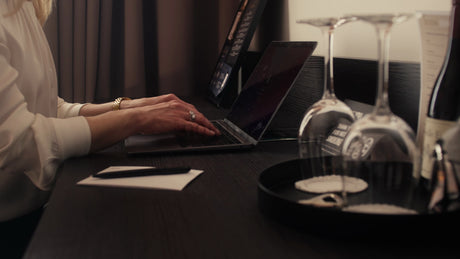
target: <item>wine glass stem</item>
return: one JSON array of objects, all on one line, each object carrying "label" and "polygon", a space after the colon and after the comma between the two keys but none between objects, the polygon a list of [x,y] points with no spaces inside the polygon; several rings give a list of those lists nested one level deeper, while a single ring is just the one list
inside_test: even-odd
[{"label": "wine glass stem", "polygon": [[389,45],[390,33],[391,25],[377,25],[376,27],[378,38],[378,47],[379,51],[378,64],[378,85],[376,103],[374,113],[378,115],[383,115],[387,114],[391,112],[389,107],[388,94],[389,70]]},{"label": "wine glass stem", "polygon": [[331,98],[335,97],[334,89],[333,70],[333,37],[334,29],[328,27],[327,29],[323,29],[322,32],[323,33],[325,50],[324,57],[324,83],[323,98]]}]

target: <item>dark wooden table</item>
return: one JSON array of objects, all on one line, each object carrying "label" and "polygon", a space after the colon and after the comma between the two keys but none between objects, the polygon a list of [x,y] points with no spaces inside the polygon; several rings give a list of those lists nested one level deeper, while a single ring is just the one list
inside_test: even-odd
[{"label": "dark wooden table", "polygon": [[[370,233],[360,236],[335,236],[329,232],[319,233],[291,226],[262,213],[258,207],[258,177],[263,170],[277,164],[297,157],[297,141],[261,142],[255,149],[248,151],[203,153],[153,156],[149,155],[127,156],[119,145],[96,154],[68,160],[59,168],[59,176],[47,207],[25,254],[25,258],[231,258],[386,258],[398,256],[431,257],[459,257],[455,238],[450,239],[449,228],[442,236],[418,235],[407,238],[399,238],[399,234],[383,236],[379,233]],[[205,170],[203,174],[193,181],[182,191],[76,186],[77,182],[100,170],[113,165],[184,166]],[[221,117],[225,112],[206,105],[199,109],[211,118]]]}]

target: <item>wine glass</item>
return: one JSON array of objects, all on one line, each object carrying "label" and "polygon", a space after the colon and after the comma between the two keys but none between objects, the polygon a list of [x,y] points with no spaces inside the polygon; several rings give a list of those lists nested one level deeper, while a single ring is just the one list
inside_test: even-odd
[{"label": "wine glass", "polygon": [[396,214],[415,212],[411,207],[413,189],[419,178],[420,160],[420,153],[416,145],[414,132],[404,120],[392,113],[389,106],[388,93],[389,69],[389,39],[392,26],[405,21],[412,17],[412,14],[384,14],[380,15],[352,15],[358,19],[371,24],[375,27],[378,38],[378,47],[379,51],[378,62],[378,78],[376,103],[372,112],[353,123],[344,141],[342,151],[347,175],[360,178],[368,183],[368,188],[362,192],[354,194],[346,194],[347,206],[344,210],[352,212]]},{"label": "wine glass", "polygon": [[343,173],[340,169],[342,163],[340,159],[341,153],[341,144],[344,134],[355,118],[351,109],[343,102],[338,99],[334,92],[333,67],[333,38],[335,29],[344,24],[352,20],[354,18],[319,18],[315,19],[303,19],[296,22],[311,25],[321,29],[324,39],[323,45],[325,50],[324,55],[324,72],[323,77],[324,81],[322,98],[309,107],[304,116],[299,129],[298,140],[299,154],[301,165],[302,180],[296,182],[296,188],[300,190],[312,193],[323,193],[336,192],[340,193],[343,189],[343,184],[342,177]]}]

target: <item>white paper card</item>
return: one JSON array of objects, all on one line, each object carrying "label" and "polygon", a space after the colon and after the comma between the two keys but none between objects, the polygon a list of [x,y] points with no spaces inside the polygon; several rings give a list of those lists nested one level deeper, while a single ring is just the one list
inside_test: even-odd
[{"label": "white paper card", "polygon": [[[163,175],[132,177],[105,179],[91,176],[78,182],[77,185],[96,186],[114,187],[137,188],[141,188],[164,189],[181,191],[193,180],[204,172],[201,170],[192,169],[187,173],[183,174]],[[99,174],[123,170],[131,170],[148,168],[152,168],[154,167],[136,166],[111,166],[97,173]]]}]

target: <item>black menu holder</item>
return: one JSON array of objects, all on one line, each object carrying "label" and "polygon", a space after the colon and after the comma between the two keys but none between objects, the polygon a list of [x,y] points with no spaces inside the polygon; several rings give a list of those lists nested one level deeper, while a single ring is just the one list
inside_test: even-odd
[{"label": "black menu holder", "polygon": [[209,85],[208,94],[209,99],[217,106],[227,108],[231,106],[238,94],[239,82],[239,78],[238,74],[255,31],[267,2],[267,0],[242,0],[237,12],[234,17],[232,25],[229,31],[215,68]]}]

